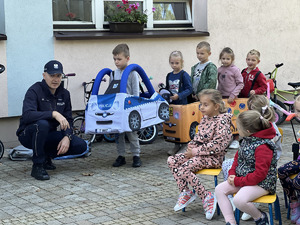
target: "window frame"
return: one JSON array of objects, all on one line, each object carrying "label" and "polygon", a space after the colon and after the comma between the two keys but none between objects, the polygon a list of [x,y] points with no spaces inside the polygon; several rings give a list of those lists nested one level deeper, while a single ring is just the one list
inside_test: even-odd
[{"label": "window frame", "polygon": [[[105,31],[107,26],[108,26],[108,22],[104,21],[104,1],[115,1],[117,0],[91,0],[92,22],[78,21],[53,21],[54,29],[80,29],[85,30],[89,28],[99,30]],[[188,20],[166,21],[153,21],[153,13],[149,13],[147,22],[146,26],[146,30],[155,28],[161,25],[165,25],[164,29],[172,28],[172,25],[177,24],[180,26],[176,28],[181,29],[180,25],[191,24],[191,28],[193,28],[193,12],[194,10],[192,6],[190,6],[190,1],[194,6],[193,2],[197,0],[188,1],[190,0],[162,0],[160,1],[167,2],[186,2],[186,9]],[[147,9],[148,12],[152,12],[153,2],[157,1],[158,2],[159,0],[136,0],[138,1],[142,1],[144,9],[143,10]],[[133,2],[137,2],[134,0],[128,0]],[[182,28],[187,29],[183,25]],[[192,7],[193,11],[190,11]]]}]

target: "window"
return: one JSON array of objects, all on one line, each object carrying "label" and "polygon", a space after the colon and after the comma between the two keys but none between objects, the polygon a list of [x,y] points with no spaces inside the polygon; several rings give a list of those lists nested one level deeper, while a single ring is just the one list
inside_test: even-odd
[{"label": "window", "polygon": [[93,16],[92,14],[93,10],[92,4],[93,0],[53,0],[52,5],[53,3],[53,19],[55,23],[71,23],[75,24],[82,23],[92,23],[93,21]]},{"label": "window", "polygon": [[[110,0],[52,0],[53,8],[53,14],[54,28],[92,28],[103,29],[108,28],[108,24],[107,17],[121,0],[120,1]],[[181,27],[192,27],[192,15],[191,10],[192,0],[140,0],[132,1],[128,1],[134,3],[138,2],[143,11],[148,14],[148,19],[147,28],[158,28]],[[153,14],[152,12],[152,7],[157,8]]]},{"label": "window", "polygon": [[173,26],[177,26],[181,27],[184,24],[190,26],[192,25],[191,14],[190,6],[189,1],[182,1],[178,2],[170,1],[160,1],[154,0],[153,5],[155,9],[156,9],[154,13],[153,18],[154,27],[161,27],[158,25],[164,25],[164,27]]}]

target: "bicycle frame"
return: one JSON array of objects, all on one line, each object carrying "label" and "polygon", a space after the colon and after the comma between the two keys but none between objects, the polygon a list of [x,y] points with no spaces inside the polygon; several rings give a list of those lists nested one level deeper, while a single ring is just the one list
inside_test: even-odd
[{"label": "bicycle frame", "polygon": [[274,100],[277,100],[277,96],[278,96],[284,100],[284,101],[288,101],[288,99],[279,93],[284,93],[294,95],[292,96],[296,96],[298,93],[298,91],[297,90],[291,91],[287,91],[278,89],[276,85],[276,81],[274,81],[274,90],[273,97],[274,95]]},{"label": "bicycle frame", "polygon": [[282,90],[277,88],[277,83],[276,79],[278,68],[282,66],[283,64],[282,62],[281,64],[277,64],[275,65],[275,69],[270,73],[266,74],[269,75],[270,75],[270,79],[272,79],[274,83],[274,89],[273,96],[275,103],[277,100],[277,96],[284,100],[284,101],[288,101],[289,100],[280,93],[283,93],[293,95],[294,97],[298,95],[298,91],[296,88],[294,91],[290,91]]}]

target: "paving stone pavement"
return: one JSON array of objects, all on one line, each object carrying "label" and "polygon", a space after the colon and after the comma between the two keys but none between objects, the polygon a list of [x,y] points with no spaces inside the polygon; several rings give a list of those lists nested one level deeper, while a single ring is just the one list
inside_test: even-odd
[{"label": "paving stone pavement", "polygon": [[[178,224],[202,225],[206,224],[221,225],[225,224],[223,217],[216,214],[211,221],[206,220],[199,198],[186,208],[186,212],[174,212],[173,208],[176,202],[178,195],[176,184],[166,164],[168,148],[173,148],[174,144],[165,142],[161,136],[152,144],[141,146],[142,151],[141,158],[144,164],[139,168],[131,168],[132,158],[129,152],[126,156],[127,164],[119,168],[115,168],[111,166],[117,156],[115,144],[103,141],[93,144],[91,157],[54,161],[57,167],[56,171],[48,171],[51,177],[50,181],[38,181],[30,176],[31,168],[31,161],[12,161],[7,158],[7,153],[0,161],[0,185],[1,189],[0,208],[0,224],[18,224],[59,225],[64,224],[68,225],[75,224],[81,225],[100,224],[108,225],[123,224],[142,225],[161,224],[167,225]],[[283,154],[278,165],[288,162],[292,159],[291,143],[295,142],[289,122],[279,126],[283,129],[284,136],[283,141]],[[286,218],[286,212],[281,185],[278,180],[277,187],[277,193],[280,199],[281,212],[284,225],[291,223]],[[201,175],[200,178],[208,190],[214,190],[213,177]],[[227,154],[226,158],[232,158],[236,150],[230,149]],[[241,220],[241,224],[254,224],[253,220],[245,222]],[[266,205],[259,206],[263,211],[267,211]],[[218,181],[222,181],[223,177],[219,174]],[[296,124],[296,130],[300,130],[300,125]]]}]

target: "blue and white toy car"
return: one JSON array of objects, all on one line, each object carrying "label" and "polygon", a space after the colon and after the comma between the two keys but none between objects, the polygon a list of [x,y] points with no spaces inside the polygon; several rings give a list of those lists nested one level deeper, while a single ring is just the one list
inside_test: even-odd
[{"label": "blue and white toy car", "polygon": [[[88,133],[98,134],[113,133],[118,133],[136,131],[149,126],[161,123],[169,119],[169,105],[165,99],[155,91],[149,79],[143,69],[138,64],[132,64],[127,66],[123,73],[121,80],[112,82],[108,88],[111,90],[116,90],[117,93],[112,93],[113,91],[102,95],[98,95],[100,84],[104,76],[111,74],[112,70],[106,68],[101,70],[96,77],[92,92],[85,111],[86,120],[86,124],[85,132]],[[126,93],[127,80],[131,71],[136,71],[140,76],[148,91],[141,93],[139,97],[130,95]]]}]

